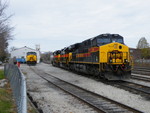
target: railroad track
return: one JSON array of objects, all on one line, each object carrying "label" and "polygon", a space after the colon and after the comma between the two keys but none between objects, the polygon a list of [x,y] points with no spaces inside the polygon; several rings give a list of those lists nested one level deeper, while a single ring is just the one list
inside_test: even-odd
[{"label": "railroad track", "polygon": [[127,90],[131,91],[132,92],[137,92],[135,93],[140,94],[146,96],[149,100],[150,98],[150,87],[135,83],[127,81],[122,81],[118,82],[115,82],[114,85],[115,86],[119,87],[124,88]]},{"label": "railroad track", "polygon": [[146,82],[150,82],[150,77],[147,76],[147,77],[143,75],[132,74],[131,77],[131,79],[134,79]]},{"label": "railroad track", "polygon": [[146,67],[134,67],[132,71],[132,73],[140,74],[149,75],[150,75],[150,68]]},{"label": "railroad track", "polygon": [[34,67],[34,70],[32,67],[31,69],[38,75],[50,83],[58,87],[64,91],[72,95],[87,104],[93,108],[97,111],[101,113],[142,113],[142,111],[137,110],[128,106],[115,101],[100,95],[95,93],[82,88],[67,82],[60,79],[49,74],[42,71],[43,70],[38,70],[38,69]]},{"label": "railroad track", "polygon": [[150,67],[146,66],[148,67],[144,66],[146,67],[142,66],[143,67],[139,66],[135,66],[132,68],[137,69],[143,69],[150,70]]}]

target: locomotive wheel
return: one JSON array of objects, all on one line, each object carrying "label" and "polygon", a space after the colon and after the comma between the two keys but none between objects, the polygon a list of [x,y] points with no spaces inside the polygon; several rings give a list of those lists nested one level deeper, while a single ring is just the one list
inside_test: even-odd
[{"label": "locomotive wheel", "polygon": [[98,79],[104,79],[105,80],[106,79],[103,72],[99,72]]},{"label": "locomotive wheel", "polygon": [[94,74],[96,77],[99,76],[100,72],[99,72],[98,68],[94,68]]}]

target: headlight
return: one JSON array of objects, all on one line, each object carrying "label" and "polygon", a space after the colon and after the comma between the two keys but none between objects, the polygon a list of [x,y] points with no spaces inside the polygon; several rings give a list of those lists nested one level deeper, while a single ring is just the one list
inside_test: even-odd
[{"label": "headlight", "polygon": [[124,62],[128,62],[128,60],[126,59],[124,59]]},{"label": "headlight", "polygon": [[112,63],[112,59],[110,59],[109,62]]}]

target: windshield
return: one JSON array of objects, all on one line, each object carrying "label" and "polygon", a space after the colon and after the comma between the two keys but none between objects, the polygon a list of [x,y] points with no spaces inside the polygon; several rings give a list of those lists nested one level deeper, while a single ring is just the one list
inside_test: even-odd
[{"label": "windshield", "polygon": [[36,55],[36,52],[28,52],[27,55],[32,55],[30,54]]},{"label": "windshield", "polygon": [[111,39],[109,38],[101,38],[97,39],[97,42],[98,46],[104,45],[109,43],[114,42],[122,43],[123,45],[123,39],[121,38],[115,37]]},{"label": "windshield", "polygon": [[106,44],[111,42],[110,38],[99,38],[101,39],[97,39],[97,43],[100,44]]},{"label": "windshield", "polygon": [[123,43],[123,39],[121,38],[113,38],[112,41],[113,42]]}]

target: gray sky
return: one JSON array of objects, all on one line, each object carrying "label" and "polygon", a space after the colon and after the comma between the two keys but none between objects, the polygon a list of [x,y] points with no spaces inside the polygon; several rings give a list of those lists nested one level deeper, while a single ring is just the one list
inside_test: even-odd
[{"label": "gray sky", "polygon": [[96,36],[103,33],[113,33],[122,35],[125,39],[125,44],[131,47],[136,47],[138,42],[141,37],[145,37],[150,44],[150,0],[10,0],[9,3],[8,13],[14,14],[11,20],[13,26],[15,26],[14,34],[15,34],[13,41],[10,41],[10,47],[14,46],[18,48],[25,46],[29,47],[34,48],[36,44],[40,44],[41,50],[44,51],[52,51],[63,48],[70,45]]}]

